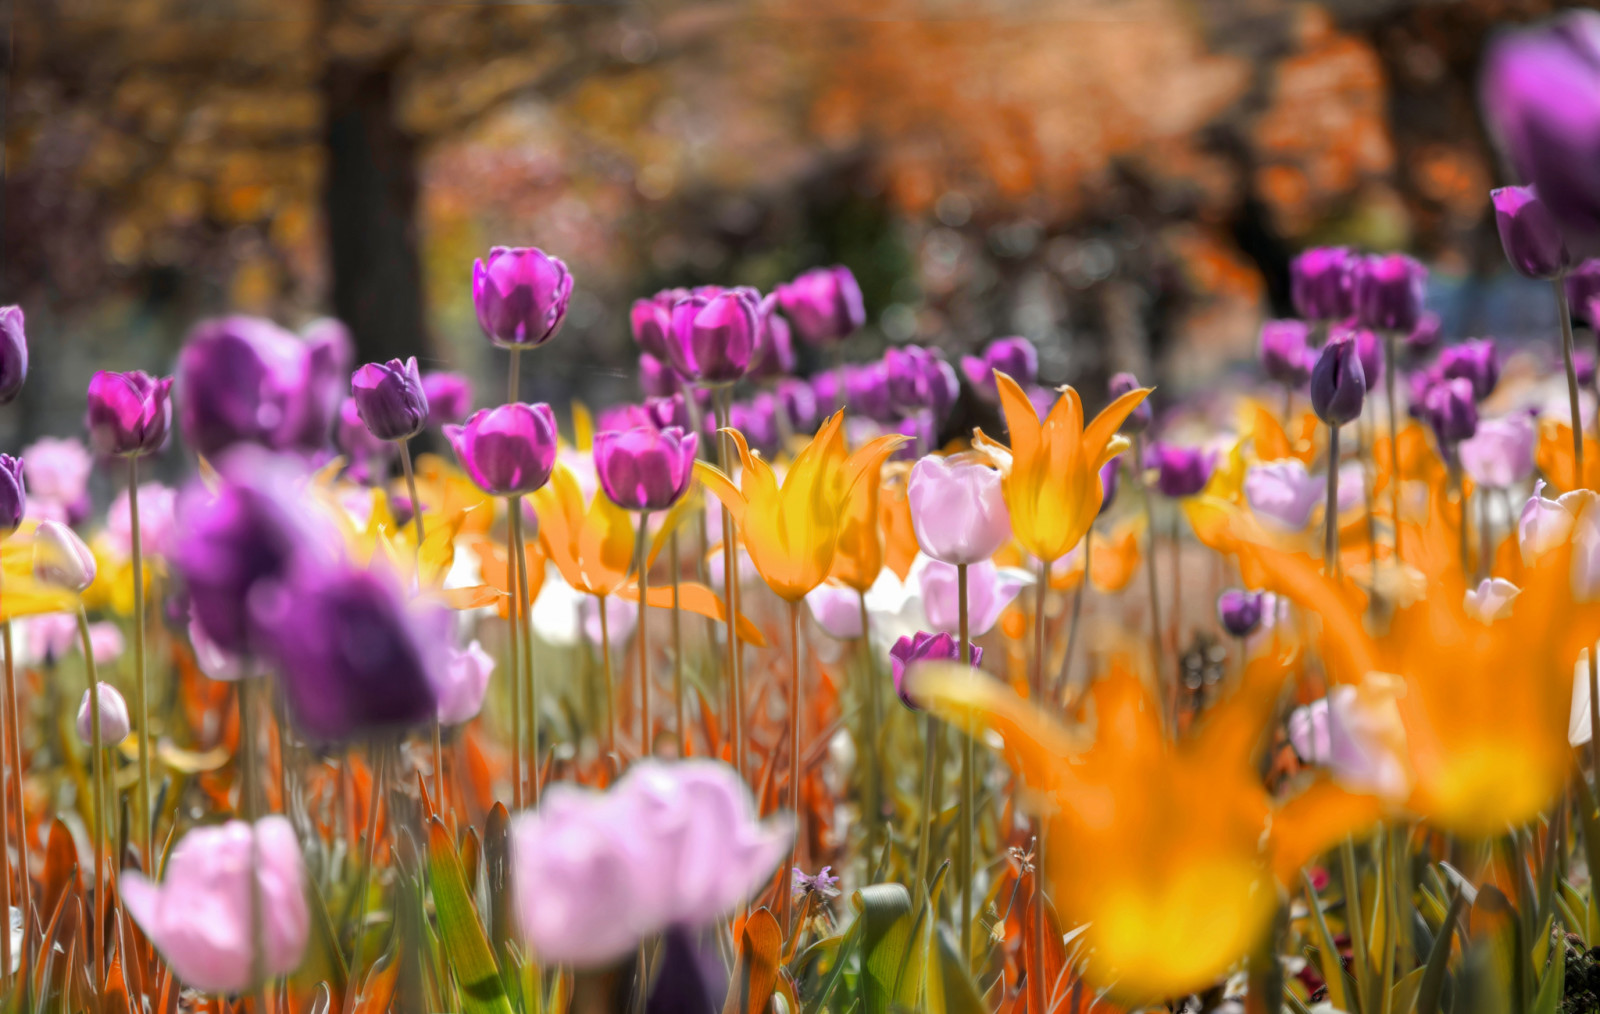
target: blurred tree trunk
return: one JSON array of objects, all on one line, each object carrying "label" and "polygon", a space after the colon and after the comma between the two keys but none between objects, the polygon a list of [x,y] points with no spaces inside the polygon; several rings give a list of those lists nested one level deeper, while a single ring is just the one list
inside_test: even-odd
[{"label": "blurred tree trunk", "polygon": [[419,142],[402,127],[398,119],[396,69],[392,60],[368,61],[330,56],[323,77],[325,150],[323,201],[329,243],[334,313],[351,329],[360,363],[426,354],[427,348],[417,219]]}]

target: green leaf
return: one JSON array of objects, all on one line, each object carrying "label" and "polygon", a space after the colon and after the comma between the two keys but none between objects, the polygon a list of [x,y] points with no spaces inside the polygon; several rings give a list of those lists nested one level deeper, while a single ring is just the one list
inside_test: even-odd
[{"label": "green leaf", "polygon": [[1391,990],[1391,1001],[1389,1009],[1393,1014],[1412,1014],[1416,1005],[1422,981],[1427,968],[1417,968],[1395,983]]},{"label": "green leaf", "polygon": [[862,926],[862,969],[858,980],[861,1014],[886,1014],[896,995],[901,972],[912,943],[913,909],[910,893],[902,884],[872,884],[856,892],[853,898]]},{"label": "green leaf", "polygon": [[471,900],[453,842],[443,822],[435,816],[429,820],[429,875],[441,934],[451,969],[461,989],[462,1014],[511,1014],[511,1009],[494,955]]},{"label": "green leaf", "polygon": [[1452,892],[1451,901],[1441,928],[1436,936],[1426,963],[1422,969],[1424,974],[1420,982],[1415,1009],[1416,1014],[1437,1014],[1452,948],[1452,940],[1461,910],[1465,905],[1465,896],[1458,890]]},{"label": "green leaf", "polygon": [[1302,872],[1302,878],[1315,935],[1322,976],[1328,985],[1328,999],[1336,1009],[1348,1011],[1353,1009],[1345,988],[1339,953],[1322,911],[1318,896],[1309,878]]},{"label": "green leaf", "polygon": [[1558,1014],[1564,996],[1566,951],[1565,937],[1557,938],[1550,961],[1544,972],[1530,1014]]},{"label": "green leaf", "polygon": [[941,927],[934,935],[934,948],[933,965],[926,978],[925,989],[926,1000],[925,1009],[929,1014],[985,1014],[986,1009],[976,987],[961,960],[958,945],[947,927]]}]

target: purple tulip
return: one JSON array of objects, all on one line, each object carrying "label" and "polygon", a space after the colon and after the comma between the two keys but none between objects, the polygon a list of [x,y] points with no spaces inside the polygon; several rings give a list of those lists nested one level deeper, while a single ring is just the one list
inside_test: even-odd
[{"label": "purple tulip", "polygon": [[[916,461],[923,455],[937,449],[939,430],[929,409],[919,409],[907,414],[894,423],[889,432],[898,432],[910,439],[891,454],[891,460],[904,461]],[[863,426],[861,440],[870,439],[880,432],[878,425],[869,420],[859,419]],[[858,442],[855,437],[850,437],[852,443]]]},{"label": "purple tulip", "polygon": [[776,296],[769,295],[760,302],[758,318],[759,324],[756,349],[747,375],[756,380],[771,380],[792,375],[796,368],[796,356],[789,324],[776,310]]},{"label": "purple tulip", "polygon": [[789,283],[778,286],[775,294],[784,313],[794,325],[803,340],[814,345],[835,343],[846,339],[865,323],[865,313],[861,290],[852,272],[844,266],[808,270]]},{"label": "purple tulip", "polygon": [[354,397],[349,397],[342,402],[336,434],[336,445],[351,462],[354,473],[372,483],[382,479],[397,452],[395,445],[374,435],[362,420]]},{"label": "purple tulip", "polygon": [[1404,351],[1414,359],[1423,357],[1432,352],[1439,342],[1442,331],[1442,322],[1439,314],[1426,310],[1419,318],[1417,323],[1410,333],[1404,338]]},{"label": "purple tulip", "polygon": [[1313,371],[1310,383],[1310,395],[1313,408],[1319,418],[1332,427],[1351,422],[1360,416],[1367,389],[1367,385],[1354,336],[1348,333],[1344,337],[1332,339],[1323,348]]},{"label": "purple tulip", "polygon": [[155,885],[134,868],[121,873],[118,889],[130,915],[164,958],[178,980],[191,988],[213,993],[244,993],[256,980],[256,972],[268,978],[287,975],[298,968],[310,936],[311,921],[304,864],[294,827],[286,817],[273,814],[252,825],[239,820],[191,830],[178,842],[165,864],[165,882]]},{"label": "purple tulip", "polygon": [[16,530],[26,512],[26,501],[23,459],[0,453],[0,537],[8,536]]},{"label": "purple tulip", "polygon": [[694,429],[685,398],[679,393],[667,397],[646,399],[645,410],[650,424],[658,429],[677,427],[689,433]]},{"label": "purple tulip", "polygon": [[1102,487],[1102,503],[1097,517],[1102,516],[1110,509],[1115,500],[1120,484],[1120,470],[1121,456],[1119,455],[1109,460],[1100,468],[1099,475]]},{"label": "purple tulip", "polygon": [[422,386],[428,408],[427,425],[435,427],[460,423],[472,411],[473,389],[471,381],[460,373],[437,371],[422,375]]},{"label": "purple tulip", "polygon": [[474,482],[485,492],[497,496],[519,496],[531,493],[547,484],[555,463],[559,433],[553,413],[547,404],[512,403],[475,412],[463,425],[446,427],[444,432],[462,465]]},{"label": "purple tulip", "polygon": [[747,401],[733,403],[730,408],[729,422],[731,427],[738,430],[744,435],[749,446],[769,455],[779,450],[780,438],[777,416],[778,407],[775,400],[770,393],[760,392]]},{"label": "purple tulip", "polygon": [[1355,311],[1355,271],[1359,258],[1349,249],[1342,247],[1308,248],[1291,262],[1291,297],[1297,313],[1308,320],[1329,321],[1349,318]]},{"label": "purple tulip", "polygon": [[1564,286],[1572,315],[1577,320],[1593,327],[1597,322],[1592,311],[1600,297],[1600,259],[1590,259],[1582,262],[1566,275]]},{"label": "purple tulip", "polygon": [[1036,383],[1038,374],[1038,352],[1033,342],[1024,337],[1015,336],[996,339],[988,344],[981,357],[963,356],[961,360],[962,371],[968,382],[988,400],[993,401],[997,396],[997,386],[994,376],[996,371],[1005,373],[1024,387]]},{"label": "purple tulip", "polygon": [[92,377],[87,394],[88,404],[85,421],[91,445],[98,454],[131,457],[140,457],[156,453],[164,446],[170,431],[172,409],[170,396],[173,378],[153,378],[141,371],[122,373],[99,371]]},{"label": "purple tulip", "polygon": [[1300,388],[1308,381],[1316,356],[1309,346],[1309,326],[1301,320],[1286,319],[1265,322],[1260,331],[1260,363],[1269,379],[1291,388]]},{"label": "purple tulip", "polygon": [[1237,589],[1230,589],[1221,593],[1217,602],[1217,610],[1220,623],[1229,634],[1236,638],[1246,638],[1259,627],[1263,618],[1264,597],[1262,592],[1254,592]]},{"label": "purple tulip", "polygon": [[564,262],[536,248],[494,247],[486,260],[475,261],[473,272],[473,300],[481,328],[495,345],[505,348],[532,348],[543,344],[556,335],[564,320],[573,289],[573,279]]},{"label": "purple tulip", "polygon": [[1434,431],[1441,445],[1449,449],[1475,435],[1478,421],[1476,402],[1471,381],[1458,377],[1437,382],[1430,386],[1423,399],[1424,418]]},{"label": "purple tulip", "polygon": [[[845,384],[846,404],[851,411],[881,422],[890,422],[896,419],[889,388],[887,367],[883,361],[845,367]],[[819,404],[833,404],[823,401],[819,392]]]},{"label": "purple tulip", "polygon": [[736,288],[713,295],[696,294],[679,301],[672,311],[672,328],[667,345],[670,361],[677,372],[688,378],[707,385],[732,383],[745,375],[755,354],[760,325],[759,316],[760,301],[754,289]]},{"label": "purple tulip", "polygon": [[237,316],[201,322],[191,333],[179,357],[176,382],[182,431],[187,444],[200,454],[213,459],[235,443],[254,443],[275,450],[319,451],[326,445],[329,428],[335,420],[348,375],[341,329],[320,331],[305,342],[269,321],[253,317]]},{"label": "purple tulip", "polygon": [[980,461],[931,455],[920,460],[912,470],[907,489],[914,533],[921,550],[932,558],[949,564],[974,564],[988,559],[1011,539],[1011,520],[1002,489],[1001,472]]},{"label": "purple tulip", "polygon": [[812,386],[805,381],[793,378],[786,378],[779,381],[773,391],[779,407],[786,414],[792,430],[803,433],[812,431],[818,425],[818,405]]},{"label": "purple tulip", "polygon": [[1409,333],[1415,328],[1422,314],[1428,270],[1420,262],[1402,254],[1392,253],[1385,255],[1372,255],[1362,259],[1356,275],[1356,311],[1361,325],[1376,330]]},{"label": "purple tulip", "polygon": [[24,313],[19,305],[0,307],[0,404],[8,404],[15,400],[26,380],[28,369],[28,349],[24,326]]},{"label": "purple tulip", "polygon": [[296,383],[291,421],[283,428],[277,447],[315,453],[326,448],[338,418],[338,411],[348,393],[349,377],[354,357],[354,344],[346,327],[336,319],[320,318],[303,328],[296,350],[300,356],[300,376]]},{"label": "purple tulip", "polygon": [[1595,159],[1600,147],[1600,13],[1575,10],[1528,29],[1506,33],[1489,45],[1481,81],[1482,104],[1490,133],[1522,180],[1535,186],[1565,238],[1567,248],[1583,257],[1600,252],[1600,170]]},{"label": "purple tulip", "polygon": [[891,408],[907,413],[924,408],[931,409],[936,417],[942,418],[941,407],[947,408],[954,401],[950,389],[938,368],[941,364],[948,369],[948,364],[920,346],[909,345],[888,348],[883,358],[883,369]]},{"label": "purple tulip", "polygon": [[262,652],[276,663],[292,716],[308,737],[325,742],[345,741],[358,733],[408,727],[433,721],[437,713],[437,687],[445,683],[451,614],[439,607],[407,607],[399,592],[376,572],[336,566],[296,568],[287,582],[272,582],[250,597],[250,616]]},{"label": "purple tulip", "polygon": [[[1153,421],[1153,411],[1148,397],[1138,405],[1126,418],[1121,428],[1121,432],[1132,435],[1143,433],[1149,428]],[[1142,387],[1137,378],[1132,372],[1120,372],[1111,376],[1108,387],[1109,395],[1113,400]],[[1049,392],[1044,392],[1049,402],[1053,405],[1054,397]],[[1041,413],[1041,418],[1048,409],[1048,405]]]},{"label": "purple tulip", "polygon": [[654,418],[644,405],[622,404],[608,407],[599,411],[595,418],[595,427],[597,432],[617,430],[626,430],[641,426],[657,429]]},{"label": "purple tulip", "polygon": [[24,449],[27,485],[34,506],[39,515],[73,523],[79,520],[72,515],[86,515],[88,498],[87,484],[92,468],[91,457],[80,440],[43,437]]},{"label": "purple tulip", "polygon": [[[905,685],[906,674],[916,664],[929,661],[961,662],[962,658],[957,639],[948,633],[931,634],[926,632],[917,632],[914,637],[902,636],[890,650],[893,681],[897,695],[905,706],[913,710],[922,710],[920,706],[909,697]],[[984,649],[969,642],[970,664],[975,667],[981,664]]]},{"label": "purple tulip", "polygon": [[679,392],[680,385],[678,376],[674,370],[664,362],[647,353],[642,353],[639,357],[639,375],[641,392],[647,397],[652,398],[670,397]]},{"label": "purple tulip", "polygon": [[1486,398],[1493,390],[1499,379],[1500,368],[1497,347],[1492,339],[1473,339],[1448,348],[1441,354],[1438,365],[1441,375],[1447,379],[1462,378],[1470,381],[1475,397],[1479,400]]},{"label": "purple tulip", "polygon": [[1560,277],[1572,262],[1563,240],[1559,226],[1548,206],[1541,201],[1535,187],[1510,186],[1491,190],[1491,196],[1502,246],[1508,260],[1517,272],[1529,278],[1548,280]]},{"label": "purple tulip", "polygon": [[698,447],[698,436],[674,427],[659,431],[649,426],[640,426],[628,430],[600,432],[595,438],[593,450],[594,462],[601,487],[612,502],[627,510],[656,512],[669,508],[687,492],[693,476],[693,465]]},{"label": "purple tulip", "polygon": [[1585,387],[1593,385],[1595,381],[1597,365],[1596,353],[1587,349],[1576,349],[1574,353],[1574,371],[1579,384]]},{"label": "purple tulip", "polygon": [[383,363],[369,363],[355,371],[351,379],[351,392],[360,418],[372,435],[387,442],[405,440],[420,433],[428,421],[429,404],[415,356],[403,363],[398,359]]},{"label": "purple tulip", "polygon": [[672,307],[681,299],[689,294],[682,289],[670,289],[659,292],[649,299],[635,300],[630,313],[630,324],[633,338],[643,353],[661,361],[668,359],[668,344],[671,331]]},{"label": "purple tulip", "polygon": [[1162,443],[1153,443],[1148,450],[1145,467],[1157,470],[1157,487],[1163,495],[1173,498],[1182,498],[1196,495],[1205,488],[1215,467],[1217,456],[1215,451],[1197,447],[1188,447]]},{"label": "purple tulip", "polygon": [[[103,746],[116,746],[129,736],[131,729],[129,710],[124,696],[107,682],[97,682],[94,693],[99,697],[100,724],[100,741]],[[91,691],[86,689],[80,701],[75,724],[80,741],[87,745],[94,744],[93,703],[91,699]]]}]

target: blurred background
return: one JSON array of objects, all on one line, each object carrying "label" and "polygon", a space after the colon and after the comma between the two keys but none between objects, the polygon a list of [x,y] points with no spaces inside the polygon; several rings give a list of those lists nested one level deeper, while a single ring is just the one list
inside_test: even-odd
[{"label": "blurred background", "polygon": [[1414,251],[1435,269],[1430,299],[1452,334],[1516,335],[1555,326],[1546,287],[1509,276],[1486,193],[1503,180],[1477,117],[1475,83],[1483,46],[1498,26],[1548,15],[1552,4],[1506,0],[680,0],[550,3],[447,0],[7,0],[0,301],[24,305],[34,359],[29,385],[0,422],[7,446],[81,426],[84,387],[94,368],[170,370],[179,344],[196,319],[238,310],[297,326],[331,313],[351,326],[362,361],[411,354],[501,388],[505,359],[481,338],[470,300],[471,262],[493,245],[536,245],[567,260],[578,281],[563,334],[526,360],[525,397],[599,404],[638,396],[626,313],[632,300],[667,285],[743,282],[765,290],[809,266],[843,262],[861,279],[869,317],[862,349],[911,340],[960,353],[1002,334],[1023,334],[1041,343],[1043,378],[1100,391],[1109,372],[1128,368],[1181,393],[1251,360],[1261,319],[1287,313],[1287,263],[1302,246],[1332,242]]}]

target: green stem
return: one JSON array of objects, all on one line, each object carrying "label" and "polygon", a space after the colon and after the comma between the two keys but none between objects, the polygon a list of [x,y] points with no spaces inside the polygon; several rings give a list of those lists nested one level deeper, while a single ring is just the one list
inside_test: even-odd
[{"label": "green stem", "polygon": [[678,754],[681,759],[689,754],[689,733],[687,720],[682,641],[682,615],[680,599],[680,576],[681,566],[678,533],[675,528],[669,537],[669,552],[673,594],[672,617],[672,638],[674,663],[673,684],[676,735],[678,739]]},{"label": "green stem", "polygon": [[1329,424],[1329,444],[1327,464],[1327,487],[1325,511],[1324,570],[1331,577],[1339,573],[1338,549],[1338,474],[1340,455],[1340,427],[1336,424]]},{"label": "green stem", "polygon": [[865,792],[868,838],[867,865],[870,870],[879,853],[883,826],[882,791],[879,758],[879,742],[882,717],[881,696],[878,671],[870,637],[870,625],[865,592],[858,589],[858,600],[861,628],[861,650],[863,658],[867,698],[865,710],[866,732],[862,752],[865,765]]},{"label": "green stem", "polygon": [[648,511],[640,512],[637,542],[637,574],[639,597],[638,617],[636,627],[640,689],[641,725],[641,757],[647,759],[653,756],[653,724],[651,706],[651,687],[649,671],[649,655],[647,625],[649,561]]},{"label": "green stem", "polygon": [[1402,481],[1398,453],[1399,430],[1395,382],[1400,367],[1396,352],[1397,336],[1391,329],[1384,333],[1386,349],[1385,392],[1390,438],[1391,463],[1390,492],[1395,561],[1397,567],[1403,566],[1402,547],[1401,500],[1401,489]]},{"label": "green stem", "polygon": [[522,670],[512,673],[513,682],[522,681],[522,701],[524,712],[522,724],[526,747],[523,764],[529,786],[528,798],[532,806],[538,806],[541,795],[541,774],[538,746],[538,721],[540,697],[531,620],[531,582],[528,569],[522,498],[512,497],[516,572],[517,576],[517,603]]},{"label": "green stem", "polygon": [[800,667],[799,616],[799,601],[791,600],[788,604],[791,657],[789,752],[789,807],[796,823],[796,830],[790,864],[784,873],[780,890],[781,917],[780,924],[785,934],[789,933],[793,901],[791,883],[794,868],[800,861],[807,830],[800,799],[801,767],[802,684]]},{"label": "green stem", "polygon": [[241,807],[251,835],[250,888],[250,988],[255,998],[257,1010],[265,1011],[264,958],[260,943],[264,938],[264,911],[259,874],[257,823],[261,813],[258,739],[256,725],[255,679],[247,676],[238,681],[236,699],[238,710],[240,737],[238,760],[241,770]]},{"label": "green stem", "polygon": [[[1043,869],[1046,853],[1045,824],[1042,815],[1034,818],[1036,847],[1031,928],[1032,935],[1031,960],[1027,973],[1030,992],[1029,1011],[1046,1011],[1046,986],[1043,980],[1044,916],[1044,880]],[[1032,663],[1032,691],[1036,707],[1041,702],[1044,688],[1046,594],[1048,586],[1049,561],[1040,560],[1035,599],[1034,634],[1034,649]]]},{"label": "green stem", "polygon": [[86,663],[90,702],[93,818],[91,822],[95,859],[94,896],[92,923],[94,935],[93,950],[96,990],[103,988],[105,981],[104,946],[105,935],[104,910],[106,895],[104,879],[105,869],[105,791],[104,750],[98,677],[86,612],[80,603],[78,614],[79,639]]},{"label": "green stem", "polygon": [[[972,735],[963,735],[960,777],[961,806],[958,860],[960,864],[962,889],[961,922],[961,942],[964,967],[970,968],[973,957],[974,844],[976,816],[976,794],[974,778],[975,747]],[[969,624],[968,585],[968,565],[957,564],[959,635],[958,649],[963,665],[972,665]]]},{"label": "green stem", "polygon": [[1154,522],[1153,493],[1143,479],[1142,463],[1144,459],[1143,434],[1134,436],[1135,448],[1133,460],[1129,465],[1132,477],[1139,485],[1143,494],[1143,504],[1146,524],[1147,546],[1145,557],[1151,625],[1151,643],[1155,673],[1159,682],[1165,672],[1163,656],[1161,613],[1156,561],[1157,534]]},{"label": "green stem", "polygon": [[[511,697],[510,720],[512,745],[511,758],[511,769],[513,809],[521,809],[524,802],[521,683],[521,659],[520,584],[517,566],[517,546],[520,541],[520,497],[506,497],[507,509],[506,562],[508,594],[507,608],[509,689]],[[513,365],[515,365],[515,350],[513,350]]]},{"label": "green stem", "polygon": [[[726,633],[727,647],[726,675],[729,680],[729,705],[731,713],[728,728],[732,741],[735,766],[742,777],[748,780],[743,724],[745,701],[737,627],[739,597],[734,523],[730,513],[724,506],[721,510],[723,545],[724,593],[727,607]],[[714,407],[719,434],[720,467],[732,478],[734,453],[732,440],[725,431],[729,424],[731,389],[723,386],[714,392]]]},{"label": "green stem", "polygon": [[597,598],[601,633],[602,662],[604,673],[603,690],[607,724],[607,752],[611,762],[613,775],[620,773],[621,765],[617,750],[614,679],[610,645],[608,614],[606,596],[600,594]]},{"label": "green stem", "polygon": [[134,603],[133,623],[135,674],[135,698],[139,737],[138,744],[138,793],[139,809],[138,824],[148,872],[153,875],[155,869],[154,834],[154,816],[151,805],[150,729],[145,649],[145,603],[138,495],[138,457],[129,457],[128,487]]},{"label": "green stem", "polygon": [[1090,588],[1092,560],[1091,553],[1093,524],[1084,537],[1083,574],[1078,587],[1075,591],[1066,647],[1060,672],[1050,698],[1054,703],[1062,701],[1063,695],[1071,693],[1072,668],[1079,634],[1082,609]]},{"label": "green stem", "polygon": [[1367,947],[1365,918],[1363,914],[1360,883],[1352,841],[1348,837],[1340,844],[1340,856],[1345,897],[1345,920],[1351,943],[1353,976],[1355,980],[1359,1011],[1372,1011],[1369,983],[1370,977],[1368,965],[1370,952]]}]

